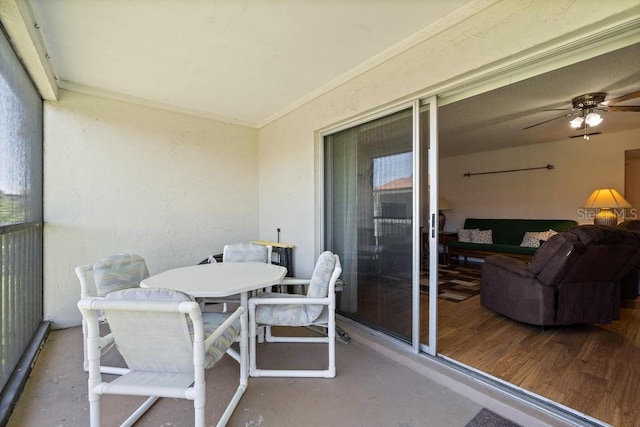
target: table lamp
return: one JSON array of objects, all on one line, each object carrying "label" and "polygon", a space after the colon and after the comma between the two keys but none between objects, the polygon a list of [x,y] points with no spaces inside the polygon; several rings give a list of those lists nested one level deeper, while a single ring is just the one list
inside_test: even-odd
[{"label": "table lamp", "polygon": [[444,215],[443,210],[448,210],[452,209],[447,200],[440,196],[439,196],[438,200],[439,216],[439,231],[441,232],[443,231],[446,220],[446,216]]},{"label": "table lamp", "polygon": [[594,218],[594,224],[599,225],[608,225],[613,226],[617,225],[618,219],[617,214],[613,209],[620,209],[631,208],[631,205],[613,188],[596,189],[585,202],[582,208],[589,209],[599,209]]}]

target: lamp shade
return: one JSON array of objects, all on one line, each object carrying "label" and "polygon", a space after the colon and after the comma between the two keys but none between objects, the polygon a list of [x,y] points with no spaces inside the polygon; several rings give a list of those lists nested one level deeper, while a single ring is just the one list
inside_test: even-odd
[{"label": "lamp shade", "polygon": [[596,189],[585,202],[582,207],[587,209],[606,208],[631,208],[631,205],[613,188]]},{"label": "lamp shade", "polygon": [[448,210],[452,209],[450,205],[446,199],[441,196],[439,196],[438,201],[438,209],[441,210]]}]

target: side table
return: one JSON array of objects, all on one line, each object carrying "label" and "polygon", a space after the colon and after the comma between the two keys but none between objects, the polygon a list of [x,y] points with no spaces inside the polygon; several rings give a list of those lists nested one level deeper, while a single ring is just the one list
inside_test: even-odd
[{"label": "side table", "polygon": [[448,242],[452,240],[457,240],[457,232],[453,232],[441,231],[438,236],[439,243],[443,245],[443,262],[446,266],[450,264],[450,259],[448,247]]},{"label": "side table", "polygon": [[294,246],[290,244],[261,240],[255,240],[250,242],[252,243],[264,245],[268,245],[272,246],[272,252],[278,254],[278,262],[275,264],[283,266],[287,268],[287,272],[286,277],[294,277],[293,266],[293,250]]}]

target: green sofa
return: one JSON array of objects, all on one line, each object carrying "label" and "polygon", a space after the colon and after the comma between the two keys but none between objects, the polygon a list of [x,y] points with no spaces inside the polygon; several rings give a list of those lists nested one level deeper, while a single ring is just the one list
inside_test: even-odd
[{"label": "green sofa", "polygon": [[488,255],[500,254],[523,260],[527,262],[538,248],[520,246],[526,232],[543,232],[551,229],[557,232],[566,231],[571,228],[578,225],[577,221],[556,219],[494,219],[466,218],[463,229],[492,230],[492,244],[485,244],[466,242],[455,240],[449,241],[447,247],[449,257],[458,257],[463,256],[466,263],[467,257],[483,258]]}]

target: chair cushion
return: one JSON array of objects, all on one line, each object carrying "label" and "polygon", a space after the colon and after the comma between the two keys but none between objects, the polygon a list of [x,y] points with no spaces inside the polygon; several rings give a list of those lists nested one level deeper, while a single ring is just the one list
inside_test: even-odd
[{"label": "chair cushion", "polygon": [[[313,320],[309,318],[305,305],[299,304],[289,304],[275,305],[261,304],[256,306],[256,322],[260,324],[286,326],[307,326],[312,324]],[[260,294],[258,298],[300,298],[301,295],[265,292]]]},{"label": "chair cushion", "polygon": [[[105,315],[115,339],[117,347],[129,368],[135,371],[180,372],[185,373],[193,371],[193,341],[189,333],[189,318],[183,314],[166,312],[105,310]],[[148,302],[188,302],[194,299],[189,295],[175,290],[155,288],[131,288],[110,293],[103,298],[110,300],[124,300],[143,303]]]},{"label": "chair cushion", "polygon": [[143,258],[137,255],[125,254],[120,254],[100,259],[93,267],[94,277],[97,294],[99,296],[104,296],[112,292],[133,287],[138,287],[141,281],[149,276],[146,264]]},{"label": "chair cushion", "polygon": [[223,252],[223,262],[269,262],[268,257],[268,248],[263,245],[252,243],[236,243],[238,244],[225,245]]},{"label": "chair cushion", "polygon": [[[332,252],[326,251],[319,256],[307,290],[307,297],[312,298],[323,298],[328,296],[329,282],[334,271],[335,267],[335,258]],[[310,320],[313,321],[319,317],[325,305],[315,304],[312,305],[306,305],[306,311]]]},{"label": "chair cushion", "polygon": [[[204,368],[210,368],[220,359],[236,340],[240,334],[241,328],[240,318],[236,320],[205,350]],[[205,338],[214,333],[220,326],[232,313],[204,312],[202,315]],[[192,328],[191,333],[193,334]]]},{"label": "chair cushion", "polygon": [[[110,293],[105,298],[110,299],[131,300],[154,301],[195,301],[194,297],[188,294],[175,290],[160,288],[132,288]],[[240,333],[241,324],[239,318],[215,340],[205,351],[204,368],[211,368],[225,353],[228,348],[233,344]],[[203,325],[205,339],[213,333],[230,315],[229,313],[206,312],[202,313]],[[189,332],[191,336],[191,342],[193,342],[193,325],[190,317],[186,316]]]},{"label": "chair cushion", "polygon": [[127,300],[146,301],[195,301],[194,297],[181,291],[163,288],[142,288],[137,287],[133,288],[125,289],[110,293],[104,297],[107,299]]}]

